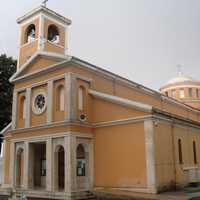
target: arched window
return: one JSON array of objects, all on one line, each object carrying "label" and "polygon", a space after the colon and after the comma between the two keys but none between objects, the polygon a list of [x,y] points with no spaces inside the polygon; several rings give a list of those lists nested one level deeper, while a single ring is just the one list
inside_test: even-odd
[{"label": "arched window", "polygon": [[82,144],[79,144],[76,151],[77,165],[77,176],[86,176],[86,155],[84,147]]},{"label": "arched window", "polygon": [[78,108],[81,112],[82,111],[84,110],[85,100],[85,88],[81,86],[80,85],[78,92]]},{"label": "arched window", "polygon": [[178,139],[178,150],[179,160],[179,164],[183,164],[182,152],[182,148],[181,139]]},{"label": "arched window", "polygon": [[197,164],[197,160],[196,149],[196,144],[194,140],[193,142],[193,152],[194,164]]},{"label": "arched window", "polygon": [[26,100],[25,96],[22,96],[20,100],[20,111],[19,111],[20,113],[20,117],[21,119],[25,119],[26,115]]},{"label": "arched window", "polygon": [[64,111],[65,99],[65,95],[64,86],[62,85],[58,87],[58,94],[57,92],[58,97],[57,108],[59,111]]},{"label": "arched window", "polygon": [[28,26],[26,34],[26,41],[24,42],[29,42],[27,43],[32,42],[35,40],[36,34],[36,29],[34,24],[32,24]]},{"label": "arched window", "polygon": [[60,41],[59,31],[57,27],[54,25],[50,25],[48,28],[48,41],[49,41],[53,43],[58,44]]}]

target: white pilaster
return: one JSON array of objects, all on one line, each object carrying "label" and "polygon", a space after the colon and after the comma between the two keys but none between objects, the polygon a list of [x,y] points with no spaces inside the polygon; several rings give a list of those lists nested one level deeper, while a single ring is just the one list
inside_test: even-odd
[{"label": "white pilaster", "polygon": [[47,123],[51,123],[52,121],[53,115],[52,117],[53,113],[53,109],[52,111],[53,105],[53,80],[49,80],[51,81],[48,81],[48,90],[47,105]]},{"label": "white pilaster", "polygon": [[11,142],[10,147],[10,175],[11,187],[14,188],[16,181],[15,182],[16,177],[15,168],[15,162],[16,158],[15,153],[15,143],[13,142]]},{"label": "white pilaster", "polygon": [[25,117],[26,115],[25,120],[25,128],[29,128],[30,126],[30,114],[31,100],[31,88],[27,88],[26,91],[26,113]]},{"label": "white pilaster", "polygon": [[16,127],[17,113],[17,93],[18,92],[14,91],[13,96],[12,111],[12,129],[15,129]]},{"label": "white pilaster", "polygon": [[64,140],[65,142],[64,146],[65,144],[65,192],[70,193],[71,193],[71,167],[72,169],[71,162],[71,151],[70,144],[71,146],[70,136],[66,136]]},{"label": "white pilaster", "polygon": [[77,82],[76,78],[72,73],[71,76],[71,92],[70,97],[71,97],[70,112],[70,118],[72,121],[77,120]]},{"label": "white pilaster", "polygon": [[69,39],[68,30],[68,26],[66,26],[65,31],[65,55],[69,54],[68,53],[68,43]]},{"label": "white pilaster", "polygon": [[24,150],[25,148],[24,155],[24,177],[23,175],[24,181],[23,180],[24,186],[24,188],[27,189],[29,188],[29,173],[30,175],[29,170],[29,159],[30,161],[29,156],[30,156],[29,151],[29,142],[25,142],[24,145]]},{"label": "white pilaster", "polygon": [[47,191],[52,191],[53,187],[53,179],[52,181],[53,173],[53,164],[52,160],[53,162],[52,157],[52,140],[50,137],[47,141],[46,146],[46,164],[47,168],[46,171],[47,169],[46,180],[46,187]]},{"label": "white pilaster", "polygon": [[64,112],[65,120],[69,120],[70,118],[70,111],[71,99],[70,95],[71,97],[71,77],[70,73],[66,74],[65,75],[65,97]]},{"label": "white pilaster", "polygon": [[90,142],[89,147],[89,180],[90,188],[92,191],[94,184],[94,147],[93,138]]},{"label": "white pilaster", "polygon": [[5,160],[6,156],[6,152],[7,144],[7,140],[4,140],[2,144],[3,148],[2,147],[3,153],[3,157],[2,172],[2,182],[3,188],[5,184],[6,186],[5,179],[5,174],[6,168],[5,167],[6,163],[5,165],[6,161],[6,158]]},{"label": "white pilaster", "polygon": [[44,30],[44,17],[41,13],[39,23],[39,33],[38,48],[41,52],[42,51],[44,50],[45,45]]},{"label": "white pilaster", "polygon": [[148,189],[153,193],[156,193],[157,188],[156,185],[156,178],[155,153],[155,149],[154,132],[154,124],[152,119],[148,120],[145,120],[144,123],[145,138],[146,156],[146,161],[147,185]]},{"label": "white pilaster", "polygon": [[76,190],[76,149],[75,151],[76,143],[76,137],[74,136],[66,136],[65,139],[65,149],[66,147],[65,156],[65,191],[68,193],[70,193]]}]

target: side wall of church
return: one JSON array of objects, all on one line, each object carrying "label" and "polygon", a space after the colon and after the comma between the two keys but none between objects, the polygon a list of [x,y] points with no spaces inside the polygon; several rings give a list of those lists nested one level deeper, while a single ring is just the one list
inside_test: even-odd
[{"label": "side wall of church", "polygon": [[94,182],[95,180],[94,187],[128,188],[144,188],[147,186],[146,173],[145,143],[144,140],[144,125],[141,121],[141,123],[130,124],[100,128],[94,130],[95,137],[94,148],[94,154],[95,162],[94,167],[95,171]]},{"label": "side wall of church", "polygon": [[[200,153],[199,155],[200,149],[199,150],[200,142],[200,129],[191,128],[187,126],[174,124],[174,125],[167,122],[159,122],[155,127],[155,142],[156,162],[157,184],[159,190],[165,190],[170,188],[179,187],[183,187],[189,183],[191,170],[196,169],[200,167]],[[196,146],[196,164],[194,160],[194,155],[193,142],[195,142]],[[179,140],[181,140],[181,153],[180,151],[178,143]],[[182,162],[180,162],[180,152],[182,156]]]}]

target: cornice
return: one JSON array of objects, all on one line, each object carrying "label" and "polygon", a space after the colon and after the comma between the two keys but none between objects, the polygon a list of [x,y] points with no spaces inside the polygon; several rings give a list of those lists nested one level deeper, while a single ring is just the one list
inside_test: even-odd
[{"label": "cornice", "polygon": [[17,23],[21,23],[28,19],[29,18],[34,16],[35,15],[36,15],[41,12],[48,15],[52,16],[59,20],[65,24],[69,25],[73,22],[71,20],[65,17],[50,9],[46,7],[41,5],[41,6],[38,7],[30,11],[26,14],[21,17],[20,16],[17,20]]}]

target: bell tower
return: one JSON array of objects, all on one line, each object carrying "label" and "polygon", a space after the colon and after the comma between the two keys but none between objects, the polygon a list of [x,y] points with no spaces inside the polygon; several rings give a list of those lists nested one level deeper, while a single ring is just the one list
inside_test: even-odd
[{"label": "bell tower", "polygon": [[22,17],[18,18],[17,22],[20,27],[20,36],[19,40],[20,42],[18,62],[18,69],[30,59],[36,52],[40,51],[52,53],[57,54],[66,55],[68,47],[68,28],[72,21],[64,17],[43,5],[41,6],[29,12]]}]

